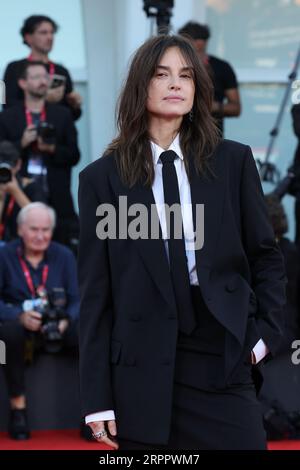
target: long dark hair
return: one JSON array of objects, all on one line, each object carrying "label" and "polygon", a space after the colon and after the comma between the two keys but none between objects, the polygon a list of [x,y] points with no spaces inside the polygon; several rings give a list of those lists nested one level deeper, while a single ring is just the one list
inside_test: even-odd
[{"label": "long dark hair", "polygon": [[149,83],[155,73],[157,66],[167,49],[174,47],[178,48],[189,66],[193,69],[195,88],[195,97],[192,111],[193,117],[191,121],[189,114],[184,115],[180,128],[180,145],[186,162],[188,156],[192,155],[194,159],[196,170],[204,174],[209,167],[208,160],[220,140],[217,127],[211,113],[213,90],[212,83],[192,44],[186,39],[180,36],[159,35],[148,40],[138,49],[133,58],[127,78],[119,99],[117,121],[119,133],[107,148],[106,154],[117,150],[117,160],[121,178],[125,184],[131,187],[138,182],[151,186],[154,179],[154,168],[148,130],[148,115],[146,106]]}]

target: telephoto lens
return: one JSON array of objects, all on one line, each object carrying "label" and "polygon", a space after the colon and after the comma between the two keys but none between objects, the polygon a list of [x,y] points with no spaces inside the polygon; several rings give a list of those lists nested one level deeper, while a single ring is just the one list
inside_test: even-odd
[{"label": "telephoto lens", "polygon": [[10,164],[9,163],[1,162],[0,163],[0,184],[5,184],[11,181],[12,179],[12,168]]}]

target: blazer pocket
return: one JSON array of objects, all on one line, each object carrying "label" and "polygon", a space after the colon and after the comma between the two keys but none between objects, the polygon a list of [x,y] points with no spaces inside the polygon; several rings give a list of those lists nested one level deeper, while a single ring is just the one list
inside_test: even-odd
[{"label": "blazer pocket", "polygon": [[120,359],[121,353],[122,344],[120,342],[113,340],[112,339],[111,346],[111,363],[114,364],[118,364]]}]

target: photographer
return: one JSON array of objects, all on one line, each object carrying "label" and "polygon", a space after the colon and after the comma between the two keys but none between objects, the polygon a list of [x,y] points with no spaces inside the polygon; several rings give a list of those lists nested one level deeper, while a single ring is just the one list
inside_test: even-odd
[{"label": "photographer", "polygon": [[27,439],[29,435],[26,413],[26,403],[24,373],[24,346],[29,344],[34,352],[37,346],[42,347],[48,352],[58,352],[64,347],[74,350],[77,346],[77,321],[79,305],[75,258],[69,249],[51,241],[52,234],[55,223],[55,212],[44,203],[32,203],[21,209],[17,220],[20,239],[10,242],[0,250],[0,338],[5,341],[7,349],[7,363],[4,369],[9,391],[11,410],[9,429],[10,436],[15,439]]},{"label": "photographer", "polygon": [[77,237],[78,225],[78,219],[74,209],[70,186],[71,182],[71,168],[78,163],[80,156],[77,141],[77,132],[68,109],[60,105],[47,103],[46,99],[49,82],[49,76],[45,64],[41,62],[28,62],[24,68],[19,84],[24,92],[25,98],[24,103],[20,103],[0,114],[0,140],[7,140],[14,143],[21,150],[22,165],[21,174],[36,181],[48,196],[48,202],[55,210],[58,218],[56,231],[54,235],[55,240],[65,244],[70,244],[70,240]]},{"label": "photographer", "polygon": [[73,84],[69,73],[67,69],[61,65],[52,63],[49,58],[49,54],[53,48],[54,36],[58,29],[57,25],[51,18],[41,15],[34,15],[25,19],[24,23],[20,31],[24,44],[30,48],[30,55],[25,59],[12,62],[7,66],[4,76],[4,80],[6,87],[6,103],[5,107],[10,107],[14,105],[19,101],[24,101],[23,89],[19,87],[18,80],[27,61],[42,61],[45,65],[50,76],[51,84],[47,92],[46,100],[50,103],[58,103],[69,108],[74,120],[78,119],[81,115],[81,96],[73,90]]},{"label": "photographer", "polygon": [[24,207],[31,202],[36,201],[45,201],[45,195],[39,186],[31,179],[19,176],[19,172],[22,163],[17,148],[10,142],[0,142],[0,241],[3,243],[11,240],[17,237],[17,233],[16,218],[20,208]]}]

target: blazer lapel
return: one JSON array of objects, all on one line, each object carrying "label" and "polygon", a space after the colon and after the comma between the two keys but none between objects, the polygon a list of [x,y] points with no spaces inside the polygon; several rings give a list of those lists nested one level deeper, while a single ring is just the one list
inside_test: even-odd
[{"label": "blazer lapel", "polygon": [[[204,235],[204,242],[202,248],[195,250],[196,266],[200,288],[203,283],[209,280],[210,271],[214,260],[215,250],[220,234],[220,226],[222,218],[224,203],[224,182],[215,164],[215,158],[212,156],[212,168],[217,176],[205,176],[197,174],[193,161],[190,157],[189,161],[191,196],[193,211],[194,230],[199,238],[199,231],[203,231]],[[197,204],[204,204],[204,228],[201,220],[196,220],[196,208]]]},{"label": "blazer lapel", "polygon": [[[148,222],[147,239],[138,238],[133,241],[137,248],[144,264],[156,286],[172,309],[176,309],[175,299],[170,276],[169,265],[163,239],[157,211],[153,194],[152,189],[144,186],[141,184],[137,184],[130,189],[122,186],[121,194],[127,196],[127,206],[128,210],[136,204],[142,205],[147,215]],[[158,229],[157,237],[151,237],[151,224],[155,218]],[[128,220],[128,227],[135,217],[129,215]]]}]

